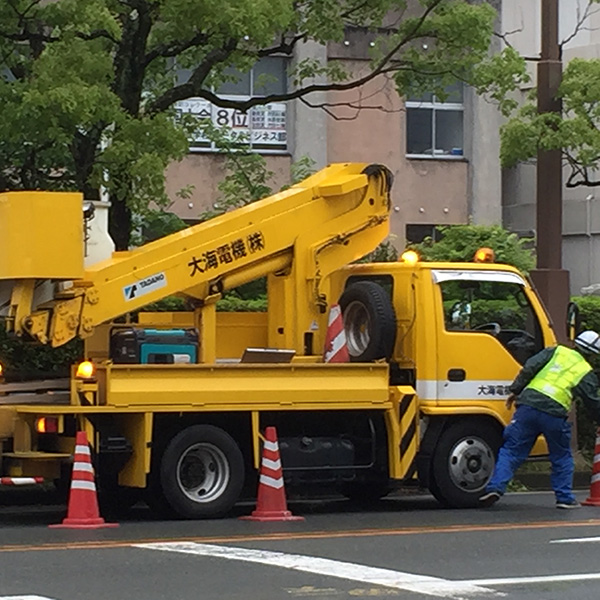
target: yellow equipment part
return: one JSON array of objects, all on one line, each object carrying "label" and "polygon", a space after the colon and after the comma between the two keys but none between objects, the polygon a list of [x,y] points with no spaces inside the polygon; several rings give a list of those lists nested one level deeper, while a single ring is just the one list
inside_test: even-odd
[{"label": "yellow equipment part", "polygon": [[[329,299],[327,278],[334,270],[359,258],[375,248],[389,233],[389,222],[391,175],[384,166],[359,163],[332,165],[285,191],[128,252],[122,252],[83,271],[81,251],[81,206],[73,201],[60,209],[62,223],[53,228],[53,235],[46,234],[36,246],[35,267],[22,262],[22,234],[31,235],[21,211],[16,210],[16,197],[10,196],[3,213],[15,226],[4,246],[4,263],[0,262],[0,279],[9,278],[21,281],[32,278],[69,277],[74,279],[72,288],[62,291],[29,316],[30,288],[24,289],[12,310],[20,316],[13,325],[17,334],[25,333],[37,340],[59,346],[76,337],[89,337],[97,326],[170,295],[183,294],[211,303],[217,300],[223,291],[266,275],[271,275],[270,288],[286,306],[269,312],[269,345],[296,349],[299,355],[304,353],[306,331],[317,331],[315,348],[321,343]],[[64,195],[48,193],[24,196],[32,214],[62,201]],[[214,358],[215,350],[204,345],[200,347],[205,362]],[[202,316],[210,321],[197,329],[215,328],[215,319],[208,311]],[[54,249],[54,236],[67,240]],[[201,337],[214,340],[214,332],[208,331]]]},{"label": "yellow equipment part", "polygon": [[37,279],[68,280],[81,278],[83,274],[83,250],[82,195],[78,193],[46,192],[6,192],[0,194],[0,279]]}]

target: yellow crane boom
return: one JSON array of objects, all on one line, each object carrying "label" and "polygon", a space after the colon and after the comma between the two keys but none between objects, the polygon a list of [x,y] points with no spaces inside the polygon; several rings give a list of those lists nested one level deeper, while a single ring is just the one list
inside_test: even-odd
[{"label": "yellow crane boom", "polygon": [[[31,192],[0,193],[0,286],[10,284],[10,300],[7,312],[8,329],[41,342],[59,346],[78,336],[84,338],[92,334],[96,326],[173,294],[183,294],[207,303],[215,302],[224,291],[263,276],[269,276],[269,296],[277,295],[277,304],[269,318],[277,322],[283,344],[297,348],[302,345],[302,334],[326,309],[329,302],[327,276],[337,269],[360,258],[375,248],[389,233],[391,174],[384,166],[359,163],[333,164],[287,190],[128,252],[116,252],[111,258],[84,269],[82,251],[81,195],[75,194]],[[34,303],[36,284],[47,279],[70,281],[39,306]]]}]

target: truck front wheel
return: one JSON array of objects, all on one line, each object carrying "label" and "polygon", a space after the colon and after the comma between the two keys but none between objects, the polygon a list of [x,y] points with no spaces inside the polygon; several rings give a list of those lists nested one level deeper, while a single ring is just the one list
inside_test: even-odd
[{"label": "truck front wheel", "polygon": [[496,456],[501,442],[501,429],[487,422],[476,420],[452,423],[443,431],[433,453],[430,490],[437,500],[446,506],[457,508],[477,507],[479,497],[483,492],[494,470]]},{"label": "truck front wheel", "polygon": [[238,446],[231,436],[217,427],[206,425],[195,425],[178,432],[168,444],[162,456],[160,468],[160,483],[164,498],[173,511],[181,517],[191,519],[220,517],[232,509],[240,495],[244,480],[244,464],[242,454]]}]

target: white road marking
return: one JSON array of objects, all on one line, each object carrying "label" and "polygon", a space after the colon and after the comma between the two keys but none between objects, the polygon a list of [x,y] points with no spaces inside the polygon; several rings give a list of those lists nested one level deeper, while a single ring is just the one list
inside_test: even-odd
[{"label": "white road marking", "polygon": [[533,583],[546,583],[600,580],[600,573],[584,573],[580,574],[570,574],[543,576],[532,576],[505,578],[491,579],[462,580],[460,583],[468,584],[478,586],[491,586],[514,585]]},{"label": "white road marking", "polygon": [[188,542],[182,543],[174,542],[172,543],[153,543],[132,545],[139,548],[198,555],[263,564],[316,574],[388,587],[434,596],[457,599],[476,594],[489,594],[502,597],[504,594],[466,582],[448,580],[440,578],[366,566],[358,564],[309,556],[261,550],[221,546]]},{"label": "white road marking", "polygon": [[13,596],[15,595],[11,596],[0,596],[0,600],[52,600],[51,598],[39,596],[37,595],[21,595]]},{"label": "white road marking", "polygon": [[589,543],[600,542],[600,537],[589,537],[585,538],[577,538],[563,539],[551,540],[550,543]]}]

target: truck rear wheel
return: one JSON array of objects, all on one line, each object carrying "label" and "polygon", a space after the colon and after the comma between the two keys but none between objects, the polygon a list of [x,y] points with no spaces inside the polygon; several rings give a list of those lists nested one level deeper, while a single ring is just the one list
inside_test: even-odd
[{"label": "truck rear wheel", "polygon": [[430,491],[443,505],[455,508],[467,508],[477,506],[479,497],[482,493],[494,470],[496,456],[501,443],[501,430],[487,422],[475,420],[461,422],[455,422],[442,432],[433,454],[432,463],[432,476],[430,484]]},{"label": "truck rear wheel", "polygon": [[178,516],[191,519],[219,517],[230,511],[238,499],[244,482],[244,464],[242,454],[237,444],[229,434],[217,427],[206,425],[197,425],[186,428],[173,437],[163,452],[160,467],[160,486],[165,501]]},{"label": "truck rear wheel", "polygon": [[380,359],[390,359],[393,353],[396,335],[396,319],[394,310],[389,296],[381,286],[371,281],[360,281],[350,285],[341,296],[339,302],[342,311],[349,355],[352,362],[368,362]]}]

